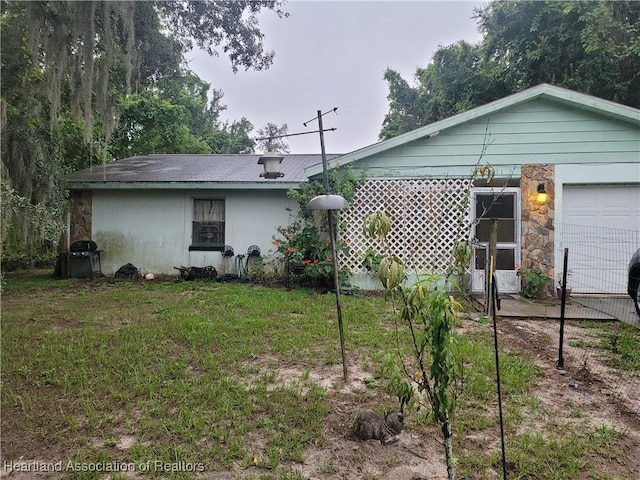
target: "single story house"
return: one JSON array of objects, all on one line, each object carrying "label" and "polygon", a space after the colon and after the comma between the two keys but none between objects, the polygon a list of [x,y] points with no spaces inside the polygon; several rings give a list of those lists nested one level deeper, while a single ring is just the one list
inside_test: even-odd
[{"label": "single story house", "polygon": [[287,190],[309,180],[304,169],[321,162],[321,155],[285,155],[281,165],[281,178],[263,178],[264,167],[258,163],[261,155],[180,155],[136,156],[73,173],[69,180],[72,203],[69,218],[69,243],[83,239],[93,239],[101,251],[101,266],[103,274],[112,275],[122,264],[131,263],[142,273],[178,274],[174,267],[189,266],[214,266],[220,274],[235,273],[238,257],[256,250],[265,255],[273,246],[272,242],[278,226],[288,225],[298,205],[286,196]]},{"label": "single story house", "polygon": [[[377,288],[376,281],[367,272],[361,257],[368,249],[383,251],[382,243],[363,237],[362,222],[367,213],[384,209],[395,223],[387,246],[416,272],[443,271],[452,263],[452,249],[457,241],[473,239],[474,251],[470,272],[472,290],[482,291],[489,238],[489,217],[498,218],[496,271],[502,292],[517,292],[521,286],[516,271],[520,265],[539,267],[555,278],[562,269],[564,248],[569,248],[570,283],[576,293],[623,293],[626,265],[631,254],[640,246],[640,110],[547,84],[543,84],[344,155],[328,155],[329,169],[350,165],[367,176],[350,208],[343,212],[347,227],[342,236],[350,242],[352,254],[340,261],[354,272],[353,283],[366,288]],[[130,158],[72,174],[68,182],[73,202],[70,218],[69,239],[92,238],[103,249],[103,271],[109,275],[124,262],[132,262],[145,271],[168,274],[177,265],[214,265],[223,272],[225,260],[218,248],[223,244],[232,245],[237,255],[253,244],[266,254],[277,228],[291,221],[286,189],[322,176],[321,155],[286,155],[281,164],[283,176],[275,179],[260,178],[259,155],[152,155]],[[546,200],[537,194],[546,191]]]}]

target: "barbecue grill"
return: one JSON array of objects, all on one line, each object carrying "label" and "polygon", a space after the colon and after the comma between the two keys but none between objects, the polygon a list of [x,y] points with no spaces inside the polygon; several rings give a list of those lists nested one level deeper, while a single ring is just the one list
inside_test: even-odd
[{"label": "barbecue grill", "polygon": [[98,250],[96,242],[89,240],[81,240],[72,243],[66,253],[66,276],[69,278],[93,278],[97,275],[102,276],[100,255],[103,250]]}]

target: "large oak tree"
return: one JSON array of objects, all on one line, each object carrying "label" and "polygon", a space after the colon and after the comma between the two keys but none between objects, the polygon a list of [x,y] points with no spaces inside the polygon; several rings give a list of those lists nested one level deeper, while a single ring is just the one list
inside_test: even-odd
[{"label": "large oak tree", "polygon": [[[31,2],[1,1],[1,76],[0,123],[3,211],[3,254],[12,249],[34,250],[41,242],[44,230],[18,213],[18,205],[28,204],[50,210],[52,220],[65,209],[64,180],[69,171],[111,159],[117,154],[171,151],[212,151],[230,149],[246,152],[252,145],[249,135],[252,125],[245,118],[230,125],[219,122],[221,92],[215,92],[211,103],[207,105],[208,85],[187,69],[184,54],[195,45],[214,55],[223,54],[230,59],[232,69],[266,69],[273,62],[274,52],[265,49],[257,17],[259,11],[270,10],[281,16],[287,15],[281,8],[282,1],[138,1],[126,2],[104,0],[100,1],[35,1]],[[170,143],[160,137],[161,133],[177,126]]]}]

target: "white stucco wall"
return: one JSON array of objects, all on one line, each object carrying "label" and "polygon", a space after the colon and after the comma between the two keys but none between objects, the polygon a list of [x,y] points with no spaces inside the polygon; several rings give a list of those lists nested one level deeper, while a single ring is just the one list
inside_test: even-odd
[{"label": "white stucco wall", "polygon": [[93,190],[92,237],[102,251],[102,273],[112,275],[123,264],[132,263],[143,273],[168,274],[178,274],[173,267],[214,265],[220,274],[230,272],[234,266],[233,260],[225,260],[219,251],[189,251],[192,231],[192,198],[213,198],[225,200],[225,243],[233,247],[235,254],[246,253],[249,246],[257,245],[265,255],[272,247],[272,239],[278,226],[289,224],[291,215],[285,207],[297,208],[297,204],[290,201],[283,190],[143,190],[131,191]]}]

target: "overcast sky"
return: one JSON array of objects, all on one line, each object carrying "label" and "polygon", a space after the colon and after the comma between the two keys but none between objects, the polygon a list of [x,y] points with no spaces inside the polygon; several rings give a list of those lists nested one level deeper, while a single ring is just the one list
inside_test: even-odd
[{"label": "overcast sky", "polygon": [[[190,68],[204,80],[224,93],[223,102],[228,108],[223,114],[223,120],[234,120],[245,117],[254,124],[254,133],[269,122],[288,125],[290,133],[318,130],[316,122],[304,127],[302,123],[315,117],[317,110],[326,111],[338,106],[337,114],[323,116],[324,128],[336,127],[337,131],[324,133],[327,153],[346,153],[377,142],[383,119],[388,110],[387,85],[382,77],[387,66],[394,69],[412,83],[416,68],[426,66],[437,48],[463,40],[474,43],[482,39],[472,18],[474,7],[481,7],[484,2],[452,1],[310,1],[294,0],[285,4],[284,10],[290,13],[290,17],[281,19],[271,11],[261,14],[260,21],[266,49],[275,51],[274,63],[268,70],[259,72],[239,70],[235,75],[225,54],[213,58],[202,52],[191,52]],[[291,153],[320,153],[320,143],[317,133],[287,138]]]}]

